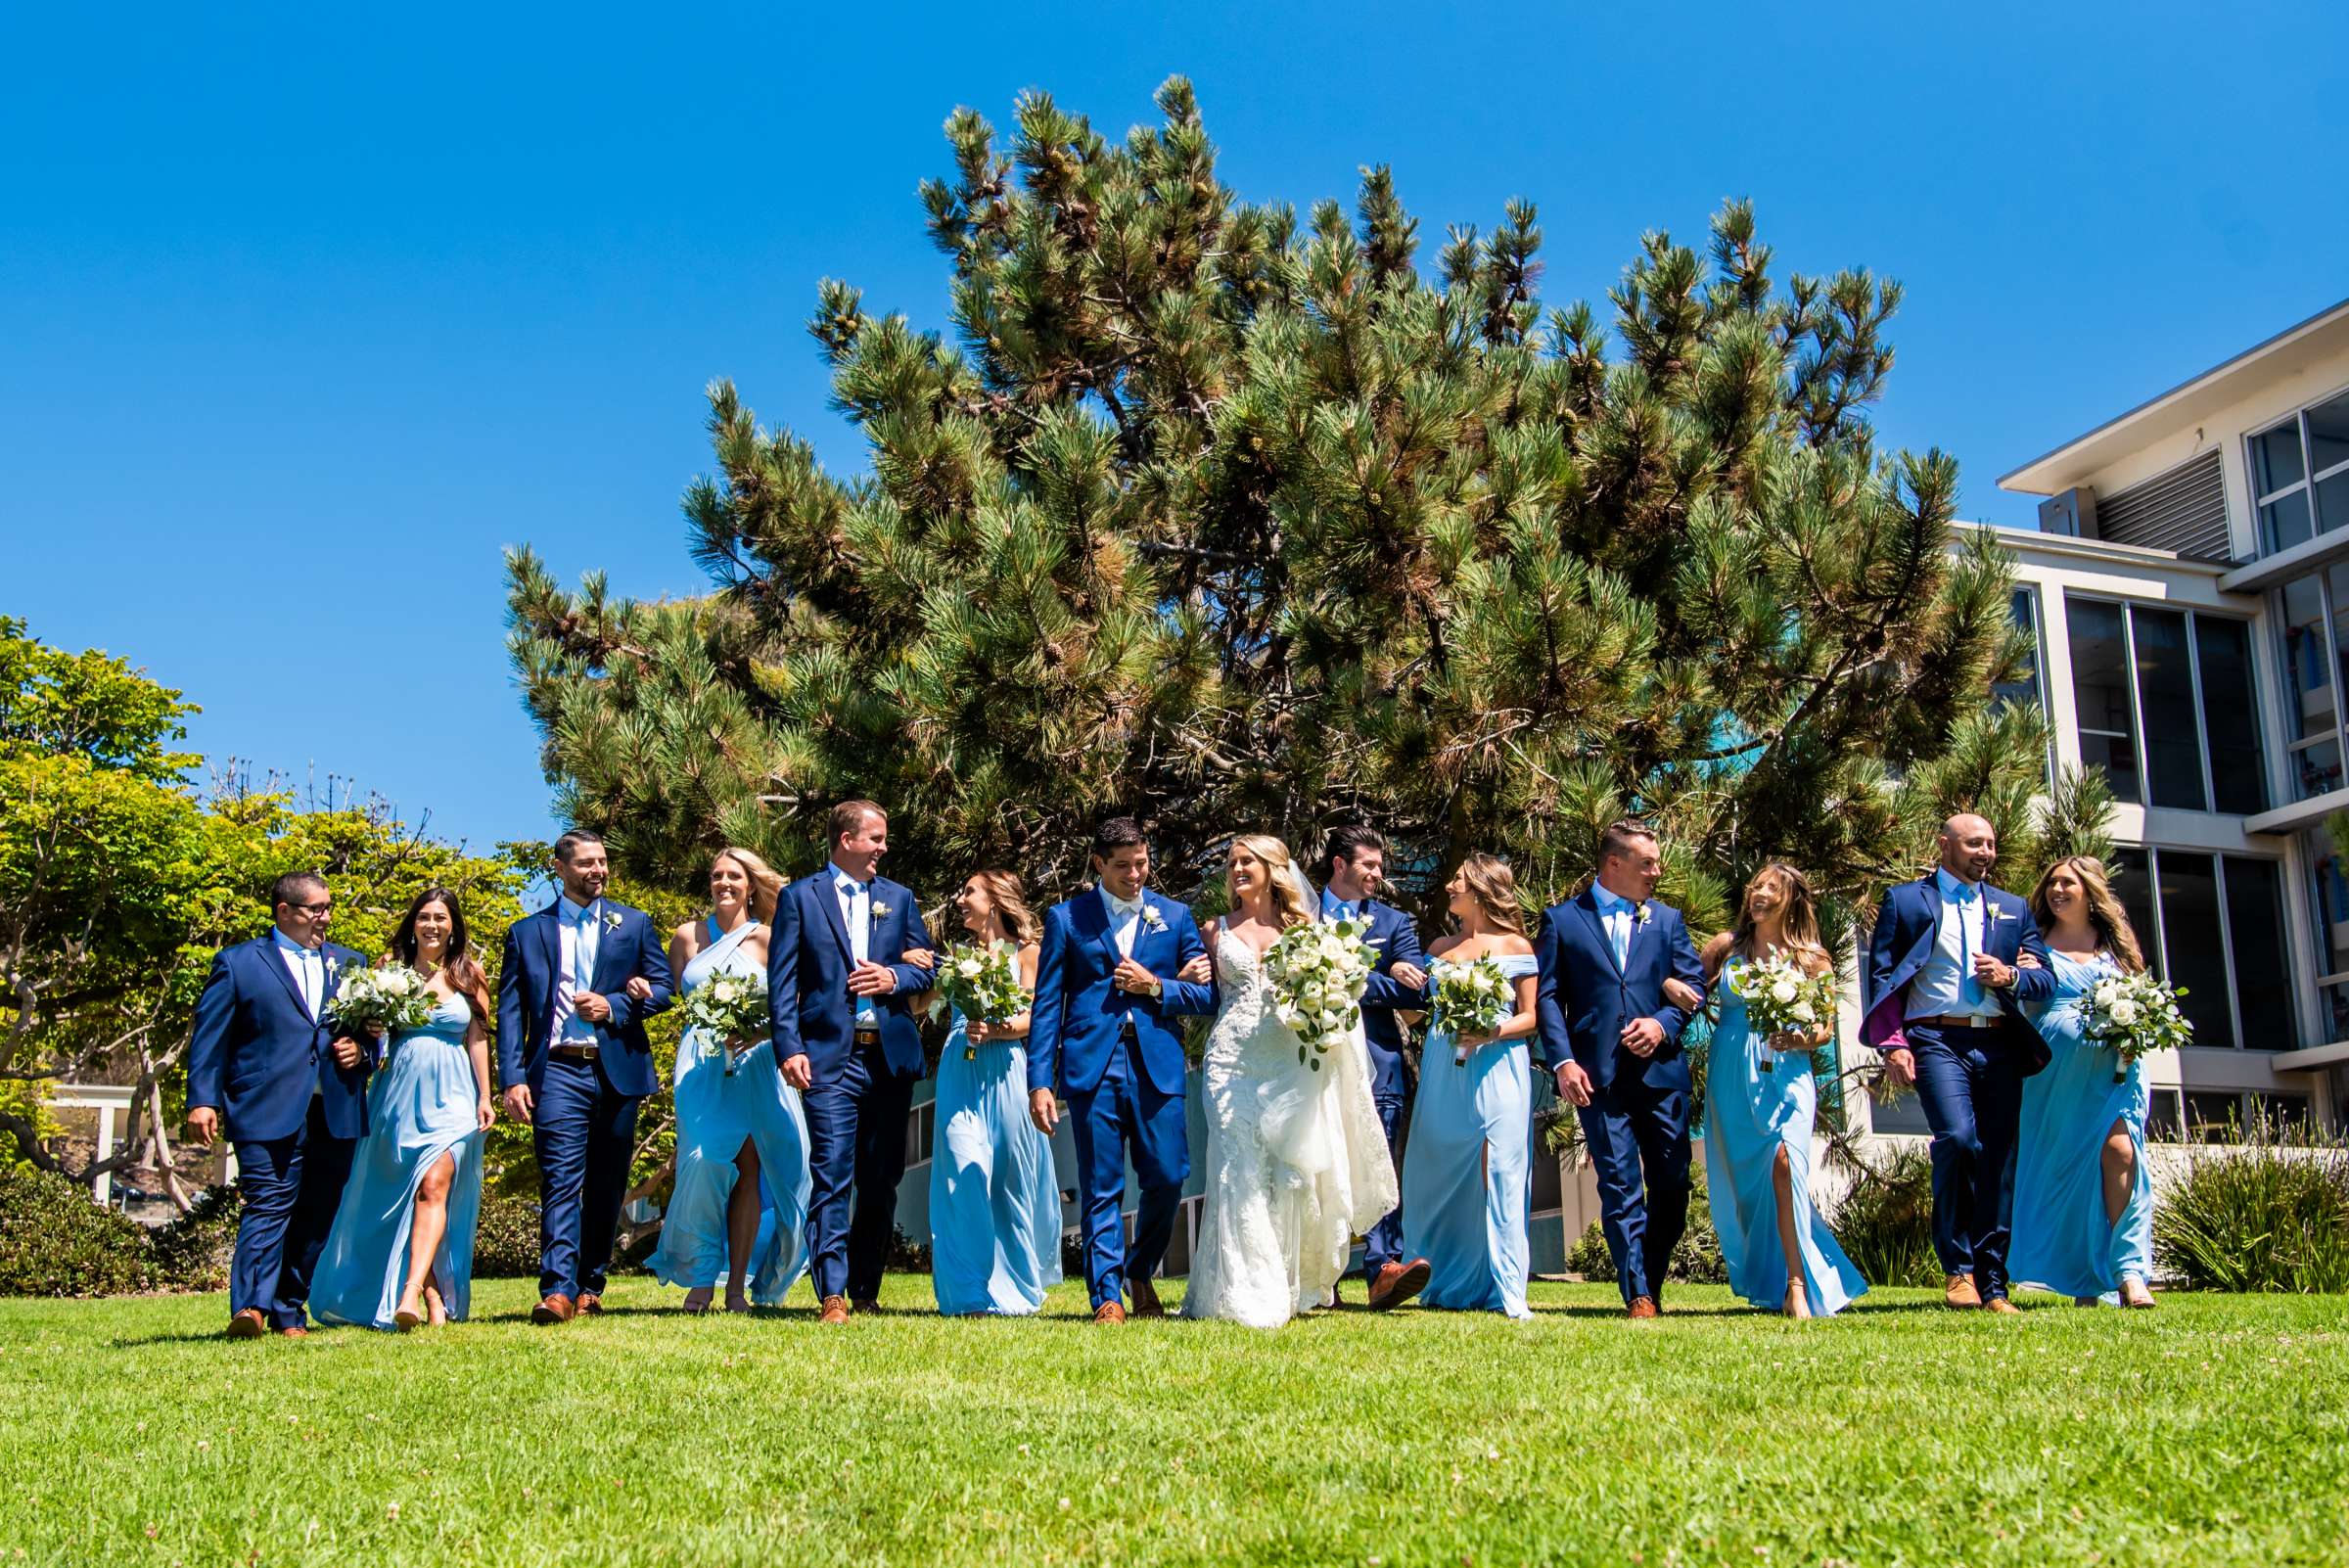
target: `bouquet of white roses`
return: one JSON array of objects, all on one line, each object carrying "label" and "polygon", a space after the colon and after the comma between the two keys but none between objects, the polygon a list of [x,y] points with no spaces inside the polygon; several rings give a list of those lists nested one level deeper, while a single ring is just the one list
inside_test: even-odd
[{"label": "bouquet of white roses", "polygon": [[[950,945],[937,968],[932,1014],[948,1004],[959,1010],[966,1021],[983,1021],[991,1025],[1006,1023],[1031,1004],[1031,995],[1020,980],[1015,946],[999,938],[984,945],[965,943]],[[966,1038],[964,1059],[975,1060],[978,1047]]]},{"label": "bouquet of white roses", "polygon": [[1306,921],[1290,928],[1267,949],[1264,965],[1274,990],[1276,1017],[1300,1038],[1300,1060],[1317,1072],[1320,1054],[1360,1023],[1359,1001],[1375,961],[1375,953],[1362,939],[1368,928],[1365,921],[1347,919],[1335,921]]},{"label": "bouquet of white roses", "polygon": [[2111,975],[2097,981],[2090,992],[2084,1011],[2083,1038],[2115,1050],[2120,1059],[2113,1082],[2124,1083],[2130,1063],[2156,1050],[2191,1044],[2192,1024],[2184,1017],[2176,1003],[2188,991],[2170,988],[2147,971],[2130,975]]},{"label": "bouquet of white roses", "polygon": [[352,1036],[419,1030],[427,1026],[439,1000],[424,977],[412,968],[394,962],[345,973],[335,995],[326,1005],[338,1028]]},{"label": "bouquet of white roses", "polygon": [[687,994],[681,1014],[687,1031],[700,1030],[704,1049],[722,1058],[724,1076],[734,1076],[742,1058],[769,1034],[771,1023],[766,973],[762,968],[725,969]]},{"label": "bouquet of white roses", "polygon": [[[1833,1021],[1837,1007],[1837,982],[1832,970],[1812,974],[1790,954],[1776,953],[1732,965],[1727,978],[1729,989],[1745,1002],[1751,1032],[1765,1038],[1783,1034],[1812,1035],[1821,1024]],[[1773,1071],[1773,1053],[1766,1049],[1760,1059],[1762,1072]]]},{"label": "bouquet of white roses", "polygon": [[1487,955],[1465,963],[1435,959],[1431,971],[1434,994],[1434,1016],[1430,1027],[1452,1032],[1456,1066],[1465,1063],[1469,1048],[1460,1039],[1466,1034],[1491,1034],[1515,1013],[1511,982],[1495,959]]}]

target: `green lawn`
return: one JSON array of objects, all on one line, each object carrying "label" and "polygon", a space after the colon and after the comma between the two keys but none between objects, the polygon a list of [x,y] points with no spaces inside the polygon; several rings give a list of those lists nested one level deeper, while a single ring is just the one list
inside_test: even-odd
[{"label": "green lawn", "polygon": [[1950,1314],[1920,1292],[1882,1292],[1841,1319],[1800,1326],[1743,1311],[1720,1289],[1681,1289],[1662,1322],[1626,1324],[1607,1286],[1536,1286],[1533,1324],[1421,1312],[1330,1314],[1275,1333],[1172,1322],[1096,1330],[1070,1285],[1041,1321],[944,1321],[915,1308],[926,1280],[892,1278],[898,1312],[824,1331],[799,1307],[752,1320],[674,1315],[676,1293],[629,1279],[603,1320],[533,1330],[524,1282],[484,1284],[478,1322],[404,1338],[340,1330],[298,1342],[223,1343],[221,1297],[0,1305],[0,1385],[16,1390],[0,1458],[0,1560],[117,1564],[441,1563],[2338,1563],[2349,1557],[2349,1304],[2340,1299],[2169,1297],[2157,1314],[2078,1311],[2039,1297],[2019,1319]]}]

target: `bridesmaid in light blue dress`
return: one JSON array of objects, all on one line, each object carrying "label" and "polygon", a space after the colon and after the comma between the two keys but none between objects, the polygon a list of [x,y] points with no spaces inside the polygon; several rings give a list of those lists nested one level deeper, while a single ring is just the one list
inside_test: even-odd
[{"label": "bridesmaid in light blue dress", "polygon": [[2148,1099],[2142,1059],[2123,1068],[2118,1053],[2084,1038],[2085,998],[2100,979],[2142,971],[2142,951],[2100,861],[2080,855],[2056,862],[2045,873],[2030,901],[2050,948],[2057,990],[2032,1017],[2052,1053],[2049,1067],[2024,1082],[2014,1179],[2009,1276],[2071,1296],[2083,1306],[2115,1301],[2132,1308],[2150,1308],[2152,1186],[2143,1152]]},{"label": "bridesmaid in light blue dress", "polygon": [[495,1116],[490,1086],[486,1020],[491,1017],[485,975],[471,953],[462,908],[454,893],[436,886],[417,897],[392,938],[386,961],[403,964],[427,977],[439,1001],[425,1029],[396,1033],[369,1090],[369,1130],[359,1147],[311,1287],[311,1311],[324,1321],[400,1331],[468,1317],[474,1244],[480,1211],[484,1136]]},{"label": "bridesmaid in light blue dress", "polygon": [[[692,1029],[679,1043],[673,1100],[677,1120],[675,1180],[649,1271],[665,1282],[688,1287],[681,1307],[689,1314],[707,1313],[722,1275],[728,1312],[780,1304],[806,1267],[805,1223],[809,1195],[808,1140],[801,1095],[783,1083],[765,1032],[729,1064],[727,1044]],[[724,973],[763,976],[767,966],[768,925],[782,879],[756,853],[731,847],[715,855],[710,874],[713,914],[675,929],[668,955],[683,996]]]},{"label": "bridesmaid in light blue dress", "polygon": [[[1031,1120],[1025,1039],[1031,1023],[1028,1012],[998,1024],[966,1020],[957,1008],[938,1068],[930,1199],[935,1295],[941,1314],[1025,1315],[1040,1310],[1046,1290],[1061,1280],[1062,1203],[1049,1140]],[[1034,988],[1038,952],[1036,923],[1015,874],[981,870],[954,897],[963,927],[978,942],[1006,940],[1016,944],[1022,984]]]},{"label": "bridesmaid in light blue dress", "polygon": [[1744,1001],[1725,981],[1744,966],[1773,953],[1790,955],[1816,975],[1832,967],[1819,935],[1814,898],[1806,878],[1791,865],[1772,861],[1750,879],[1734,929],[1708,942],[1702,958],[1721,1008],[1706,1057],[1705,1163],[1711,1213],[1731,1287],[1750,1304],[1799,1318],[1833,1314],[1867,1290],[1866,1281],[1842,1251],[1811,1196],[1809,1182],[1817,1095],[1811,1051],[1832,1039],[1832,1019],[1804,1035],[1755,1036]]},{"label": "bridesmaid in light blue dress", "polygon": [[1470,854],[1446,888],[1455,930],[1429,949],[1429,960],[1462,964],[1491,956],[1512,984],[1515,1012],[1493,1033],[1456,1034],[1436,1017],[1426,1036],[1401,1179],[1405,1256],[1425,1259],[1430,1272],[1418,1300],[1429,1309],[1497,1312],[1520,1320],[1532,1317],[1527,1302],[1532,1157],[1533,1080],[1528,1041],[1535,1032],[1538,966],[1526,935],[1512,872],[1504,862],[1487,853]]}]

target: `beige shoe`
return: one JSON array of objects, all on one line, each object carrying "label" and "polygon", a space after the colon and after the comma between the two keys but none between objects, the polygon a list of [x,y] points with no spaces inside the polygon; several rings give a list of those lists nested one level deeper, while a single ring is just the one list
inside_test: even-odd
[{"label": "beige shoe", "polygon": [[1979,1309],[1983,1304],[1982,1299],[1970,1274],[1949,1274],[1945,1281],[1945,1304],[1952,1309]]}]

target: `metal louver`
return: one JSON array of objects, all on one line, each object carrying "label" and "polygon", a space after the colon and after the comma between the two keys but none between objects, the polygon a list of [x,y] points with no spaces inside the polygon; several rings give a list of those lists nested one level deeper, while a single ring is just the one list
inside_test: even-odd
[{"label": "metal louver", "polygon": [[2179,467],[2117,493],[2097,496],[2096,514],[2098,536],[2108,541],[2169,551],[2198,559],[2225,563],[2232,557],[2220,452],[2214,449]]}]

